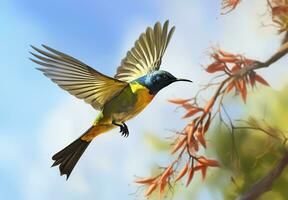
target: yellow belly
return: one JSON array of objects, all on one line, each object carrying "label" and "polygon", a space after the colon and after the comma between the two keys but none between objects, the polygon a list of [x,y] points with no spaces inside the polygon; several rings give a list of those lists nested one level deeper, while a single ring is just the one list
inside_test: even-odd
[{"label": "yellow belly", "polygon": [[130,83],[128,87],[123,90],[120,94],[109,102],[105,106],[103,110],[103,117],[100,123],[103,124],[111,124],[112,122],[113,121],[121,123],[126,121],[132,118],[141,112],[152,100],[154,96],[154,95],[149,94],[149,90],[144,86],[141,85],[137,83]]},{"label": "yellow belly", "polygon": [[145,87],[139,84],[135,84],[133,85],[132,86],[132,92],[138,96],[135,106],[135,109],[133,113],[135,113],[135,115],[134,116],[138,114],[151,102],[154,97],[155,96],[150,94],[148,89]]},{"label": "yellow belly", "polygon": [[114,98],[104,106],[103,110],[97,117],[94,123],[94,128],[88,133],[82,136],[81,139],[88,141],[90,141],[98,135],[107,132],[112,129],[118,127],[112,124],[113,121],[119,123],[125,122],[140,113],[153,99],[154,95],[149,94],[149,90],[145,87],[137,83],[133,83],[128,87],[123,90],[118,96]]}]

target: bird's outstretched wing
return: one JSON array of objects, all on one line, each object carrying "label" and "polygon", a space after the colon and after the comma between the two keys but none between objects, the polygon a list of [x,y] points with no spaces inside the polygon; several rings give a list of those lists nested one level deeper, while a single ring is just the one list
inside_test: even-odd
[{"label": "bird's outstretched wing", "polygon": [[173,33],[176,27],[172,27],[168,32],[168,20],[164,24],[162,29],[161,25],[158,21],[155,25],[153,30],[150,26],[147,28],[146,32],[141,34],[139,38],[135,43],[134,47],[129,51],[127,53],[126,57],[122,61],[120,66],[118,67],[116,75],[114,77],[119,80],[123,81],[130,82],[153,71],[159,70],[161,64],[161,60]]},{"label": "bird's outstretched wing", "polygon": [[82,99],[86,102],[92,105],[95,109],[100,110],[107,101],[115,95],[117,95],[128,83],[107,76],[95,70],[87,65],[76,59],[68,55],[44,45],[42,46],[47,50],[45,51],[32,46],[33,49],[40,54],[30,53],[38,59],[29,58],[36,63],[44,67],[38,68],[41,71],[54,82],[62,88],[78,98]]}]

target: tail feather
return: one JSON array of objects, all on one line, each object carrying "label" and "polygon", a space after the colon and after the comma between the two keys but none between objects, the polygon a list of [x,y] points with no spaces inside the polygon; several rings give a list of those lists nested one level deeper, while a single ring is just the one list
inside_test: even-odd
[{"label": "tail feather", "polygon": [[[86,141],[81,139],[81,137],[80,137],[62,150],[55,154],[52,158],[54,161],[52,167],[59,165],[60,165],[59,168],[61,176],[65,174],[66,174],[67,178],[66,179],[67,181],[73,169],[84,152],[90,143],[92,141]],[[92,127],[86,131],[86,133],[89,132],[89,131]]]}]

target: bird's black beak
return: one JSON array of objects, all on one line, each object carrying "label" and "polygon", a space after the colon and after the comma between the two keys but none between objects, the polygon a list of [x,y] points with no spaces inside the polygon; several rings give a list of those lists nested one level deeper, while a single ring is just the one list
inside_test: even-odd
[{"label": "bird's black beak", "polygon": [[183,81],[188,82],[194,82],[188,79],[177,79],[173,82]]}]

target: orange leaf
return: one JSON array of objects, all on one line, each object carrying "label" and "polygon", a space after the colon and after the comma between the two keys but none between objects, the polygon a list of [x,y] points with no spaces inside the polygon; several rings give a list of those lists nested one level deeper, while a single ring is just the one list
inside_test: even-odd
[{"label": "orange leaf", "polygon": [[283,6],[276,6],[272,8],[272,15],[275,16],[280,16],[278,15],[286,14],[288,11],[288,6],[281,5]]},{"label": "orange leaf", "polygon": [[223,63],[215,62],[211,64],[205,69],[208,73],[213,73],[219,71],[224,71],[225,67],[225,65]]},{"label": "orange leaf", "polygon": [[174,145],[172,150],[171,154],[174,154],[176,152],[182,147],[186,140],[187,136],[185,135],[186,136],[182,136],[181,139],[178,139],[177,143]]},{"label": "orange leaf", "polygon": [[202,157],[198,158],[198,162],[199,162],[204,165],[212,167],[219,167],[220,166],[218,162],[219,161],[208,159],[204,158],[206,157],[200,156]]},{"label": "orange leaf", "polygon": [[207,166],[202,164],[200,164],[195,167],[194,168],[195,171],[201,170],[202,178],[202,180],[204,180],[206,176],[206,174]]},{"label": "orange leaf", "polygon": [[208,102],[205,107],[204,110],[205,113],[208,113],[213,105],[215,101],[215,99],[213,96]]},{"label": "orange leaf", "polygon": [[203,134],[202,130],[198,130],[196,134],[196,137],[200,143],[201,143],[204,148],[206,148],[206,141]]},{"label": "orange leaf", "polygon": [[241,92],[244,86],[244,82],[242,78],[241,80],[238,81],[239,85],[239,88],[240,92]]},{"label": "orange leaf", "polygon": [[163,173],[160,179],[160,181],[166,180],[169,175],[173,172],[173,166],[171,165],[169,165]]},{"label": "orange leaf", "polygon": [[183,105],[182,103],[182,107],[186,109],[187,110],[189,110],[195,107],[191,104],[189,103],[184,103]]},{"label": "orange leaf", "polygon": [[198,143],[194,137],[193,135],[191,142],[192,142],[192,146],[194,147],[195,151],[198,151],[199,150],[199,146]]},{"label": "orange leaf", "polygon": [[255,74],[257,74],[253,71],[252,70],[249,74],[249,78],[251,87],[254,88],[255,84]]},{"label": "orange leaf", "polygon": [[189,165],[189,162],[186,163],[186,164],[179,173],[175,179],[175,182],[179,180],[187,173]]},{"label": "orange leaf", "polygon": [[227,57],[235,57],[235,55],[231,53],[229,53],[219,49],[218,51],[222,56]]},{"label": "orange leaf", "polygon": [[211,167],[220,167],[220,165],[218,161],[214,160],[207,160],[207,165]]},{"label": "orange leaf", "polygon": [[239,60],[235,57],[223,57],[219,59],[221,61],[227,63],[234,63]]},{"label": "orange leaf", "polygon": [[172,99],[168,100],[168,102],[176,104],[183,104],[187,103],[192,99],[182,99],[178,98],[180,99]]},{"label": "orange leaf", "polygon": [[240,2],[240,0],[223,0],[223,1],[222,5],[223,3],[222,9],[230,8],[230,11],[235,9],[236,7]]},{"label": "orange leaf", "polygon": [[191,134],[192,135],[190,140],[188,142],[188,150],[191,155],[194,155],[197,150],[198,152],[199,148],[198,141],[196,141],[195,137]]},{"label": "orange leaf", "polygon": [[198,121],[199,117],[196,118],[190,123],[185,127],[185,133],[187,136],[187,142],[191,141],[191,139],[193,135],[196,130],[197,127],[195,127],[196,122]]},{"label": "orange leaf", "polygon": [[156,177],[151,177],[153,178],[149,177],[151,178],[147,178],[139,179],[135,180],[135,183],[142,184],[151,184],[155,179],[156,181]]},{"label": "orange leaf", "polygon": [[193,168],[195,172],[196,171],[201,170],[201,168],[205,165],[201,164],[199,164]]},{"label": "orange leaf", "polygon": [[202,164],[206,164],[207,160],[204,156],[200,156],[198,159],[198,163],[199,162]]},{"label": "orange leaf", "polygon": [[241,91],[241,96],[245,104],[246,102],[247,94],[247,90],[245,81],[243,80],[239,81],[241,82],[241,89],[240,93]]},{"label": "orange leaf", "polygon": [[226,94],[230,92],[235,86],[235,84],[233,80],[227,85],[225,92]]},{"label": "orange leaf", "polygon": [[235,86],[238,92],[241,92],[242,88],[241,89],[242,86],[240,82],[239,81],[235,81]]},{"label": "orange leaf", "polygon": [[187,142],[189,143],[191,140],[194,132],[195,126],[194,128],[195,124],[195,120],[194,120],[189,124],[187,125],[185,129],[185,133],[187,134]]},{"label": "orange leaf", "polygon": [[152,194],[153,191],[157,188],[157,184],[155,183],[151,185],[150,185],[146,191],[145,194],[146,197]]},{"label": "orange leaf", "polygon": [[255,74],[255,80],[260,83],[266,86],[271,86],[269,84],[264,78],[257,74]]},{"label": "orange leaf", "polygon": [[206,133],[210,126],[211,120],[211,113],[209,113],[208,116],[208,118],[204,126],[204,128],[202,132],[203,132],[204,135]]},{"label": "orange leaf", "polygon": [[193,178],[194,173],[194,169],[192,166],[189,171],[188,178],[187,180],[186,187],[188,187],[190,183]]},{"label": "orange leaf", "polygon": [[159,192],[160,196],[160,199],[162,199],[162,196],[164,192],[165,188],[167,184],[167,180],[164,180],[160,182],[160,188]]},{"label": "orange leaf", "polygon": [[189,110],[188,111],[182,118],[184,118],[182,119],[190,117],[201,111],[203,110],[200,108],[194,107]]},{"label": "orange leaf", "polygon": [[203,166],[201,169],[202,179],[203,181],[205,179],[207,170],[207,166]]}]

